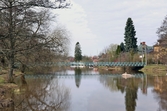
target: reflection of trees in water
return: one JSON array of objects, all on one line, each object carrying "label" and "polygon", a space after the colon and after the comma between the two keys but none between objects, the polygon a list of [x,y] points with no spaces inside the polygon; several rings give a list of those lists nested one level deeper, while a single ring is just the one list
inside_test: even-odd
[{"label": "reflection of trees in water", "polygon": [[[33,73],[34,74],[41,74],[54,73],[57,71],[61,70],[59,69],[61,68],[53,66],[49,66],[45,65],[47,66],[43,66],[29,67],[31,68],[27,69],[28,73],[29,71]],[[62,66],[61,69],[63,68]]]},{"label": "reflection of trees in water", "polygon": [[82,74],[96,74],[98,73],[93,70],[97,68],[91,69],[93,68],[82,68],[81,71],[82,69]]},{"label": "reflection of trees in water", "polygon": [[116,83],[118,90],[120,90],[122,94],[123,92],[124,94],[125,88],[126,84],[125,86],[126,80],[121,78],[120,78],[116,80],[118,81]]},{"label": "reflection of trees in water", "polygon": [[130,80],[129,78],[126,86],[126,91],[125,89],[126,92],[125,97],[126,111],[135,111],[136,103],[137,95],[138,87],[138,83],[136,82],[134,78],[130,78]]},{"label": "reflection of trees in water", "polygon": [[116,78],[112,77],[104,76],[100,76],[100,79],[99,79],[102,84],[110,89],[110,91],[118,91],[120,90],[123,94],[125,91],[125,99],[126,111],[135,111],[136,104],[137,94],[138,89],[139,85],[141,82],[141,80],[137,78],[133,78],[125,79],[117,77]]},{"label": "reflection of trees in water", "polygon": [[76,68],[74,69],[75,73],[75,82],[77,87],[79,88],[79,87],[81,83],[81,76],[82,70],[80,68]]},{"label": "reflection of trees in water", "polygon": [[106,76],[100,76],[99,81],[106,87],[110,89],[110,91],[114,92],[112,91],[118,91],[118,87],[116,86],[117,82],[117,78],[110,77]]},{"label": "reflection of trees in water", "polygon": [[22,85],[20,89],[22,90],[21,94],[16,94],[14,98],[15,100],[15,111],[64,111],[68,109],[70,104],[70,94],[69,89],[67,89],[61,82],[56,79],[51,80],[47,78],[48,79],[41,78],[43,79],[28,79],[27,81],[27,85]]},{"label": "reflection of trees in water", "polygon": [[158,101],[159,105],[158,111],[167,111],[167,86],[166,88],[167,82],[167,77],[166,76],[164,77],[158,77],[158,76],[154,78],[154,88],[153,93],[154,91],[157,95],[156,96],[156,100]]}]

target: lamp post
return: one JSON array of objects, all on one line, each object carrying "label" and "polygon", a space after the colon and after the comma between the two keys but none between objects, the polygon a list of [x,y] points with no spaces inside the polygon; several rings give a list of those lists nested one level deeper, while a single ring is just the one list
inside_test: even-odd
[{"label": "lamp post", "polygon": [[146,66],[147,64],[147,44],[146,46],[145,42],[143,42],[139,43],[141,44],[142,50],[142,54],[141,59],[142,57],[142,63],[146,62],[145,63]]}]

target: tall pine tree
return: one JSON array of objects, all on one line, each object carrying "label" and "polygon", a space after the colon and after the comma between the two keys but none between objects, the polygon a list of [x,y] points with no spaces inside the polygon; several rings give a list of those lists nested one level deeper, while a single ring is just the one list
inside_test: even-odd
[{"label": "tall pine tree", "polygon": [[125,51],[125,47],[123,42],[121,42],[120,46],[121,52],[124,52]]},{"label": "tall pine tree", "polygon": [[78,41],[75,46],[75,56],[74,54],[75,58],[75,61],[79,61],[82,60],[82,54],[81,47]]},{"label": "tall pine tree", "polygon": [[125,46],[125,51],[128,52],[132,51],[136,52],[137,50],[137,38],[135,38],[136,34],[135,28],[134,27],[133,22],[131,18],[128,18],[126,24],[124,36]]}]

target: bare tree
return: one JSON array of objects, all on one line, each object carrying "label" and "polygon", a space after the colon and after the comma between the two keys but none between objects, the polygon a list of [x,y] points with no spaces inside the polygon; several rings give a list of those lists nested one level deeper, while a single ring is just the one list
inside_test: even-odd
[{"label": "bare tree", "polygon": [[24,55],[30,57],[29,55],[33,56],[40,55],[42,51],[47,51],[51,52],[55,51],[59,52],[63,52],[65,47],[64,43],[68,40],[65,32],[64,33],[62,29],[56,31],[52,34],[49,35],[49,21],[51,21],[53,17],[51,15],[48,10],[44,8],[34,7],[35,6],[26,5],[27,2],[20,2],[16,0],[1,0],[0,2],[0,6],[2,10],[0,12],[0,23],[1,21],[0,28],[0,51],[7,60],[9,65],[8,83],[9,82],[13,82],[13,76],[12,78],[14,66],[16,62],[26,62],[23,56]]},{"label": "bare tree", "polygon": [[167,57],[166,59],[167,53],[167,16],[166,16],[162,23],[163,24],[159,27],[161,28],[158,28],[157,33],[159,38],[158,43],[159,47],[160,45],[159,54],[160,55],[159,58],[161,63],[167,63]]},{"label": "bare tree", "polygon": [[[17,5],[21,5],[24,6],[22,5],[30,6],[35,6],[49,8],[57,9],[60,8],[67,8],[71,7],[71,3],[70,0],[55,0],[54,2],[49,0],[9,0],[12,1],[20,3],[16,5],[19,6]],[[0,10],[7,9],[7,7],[3,6],[2,7],[1,5]]]},{"label": "bare tree", "polygon": [[166,45],[167,43],[167,16],[166,16],[162,23],[163,24],[159,27],[161,28],[158,28],[157,33],[160,40],[163,40],[163,44],[165,42]]}]

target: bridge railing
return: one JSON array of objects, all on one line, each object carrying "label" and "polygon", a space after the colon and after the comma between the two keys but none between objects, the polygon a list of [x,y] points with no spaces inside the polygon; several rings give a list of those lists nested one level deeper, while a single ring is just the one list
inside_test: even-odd
[{"label": "bridge railing", "polygon": [[98,62],[94,63],[92,62],[90,63],[86,63],[85,66],[91,66],[89,65],[98,66],[144,66],[145,64],[141,62]]},{"label": "bridge railing", "polygon": [[136,67],[145,66],[145,63],[139,62],[46,62],[42,63],[35,63],[31,65],[36,66],[89,66],[87,67],[92,66],[132,66]]}]

